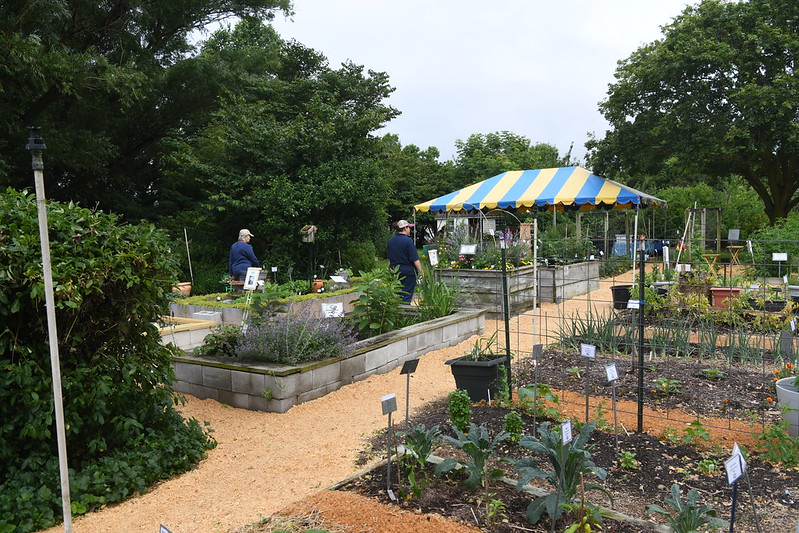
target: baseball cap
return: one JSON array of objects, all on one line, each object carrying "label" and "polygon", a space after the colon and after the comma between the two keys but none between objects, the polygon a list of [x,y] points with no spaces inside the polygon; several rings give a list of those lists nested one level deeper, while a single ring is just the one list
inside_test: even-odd
[{"label": "baseball cap", "polygon": [[254,237],[254,233],[253,235],[248,229],[241,229],[239,233],[239,239],[241,239],[247,236]]},{"label": "baseball cap", "polygon": [[406,227],[414,227],[414,224],[409,223],[408,221],[403,219],[404,220],[399,220],[397,223],[397,228],[399,229],[403,229]]}]

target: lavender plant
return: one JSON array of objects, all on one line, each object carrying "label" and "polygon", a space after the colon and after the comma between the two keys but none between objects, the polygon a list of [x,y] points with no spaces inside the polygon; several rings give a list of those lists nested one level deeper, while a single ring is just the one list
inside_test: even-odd
[{"label": "lavender plant", "polygon": [[287,313],[277,315],[268,320],[252,325],[237,343],[236,354],[237,358],[255,361],[273,363],[294,364],[334,357],[343,357],[349,354],[352,346],[356,339],[354,332],[341,320],[311,316],[308,312],[291,312]]}]

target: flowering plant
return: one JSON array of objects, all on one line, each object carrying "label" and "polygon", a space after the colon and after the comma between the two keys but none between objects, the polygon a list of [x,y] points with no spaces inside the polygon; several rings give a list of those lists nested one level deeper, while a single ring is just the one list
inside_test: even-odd
[{"label": "flowering plant", "polygon": [[349,354],[356,337],[353,330],[340,320],[313,316],[306,310],[295,313],[290,307],[286,313],[276,313],[250,322],[245,330],[231,325],[221,328],[207,337],[203,346],[193,352],[198,355],[235,358],[250,361],[286,364],[294,364],[336,357],[344,357]]},{"label": "flowering plant", "polygon": [[779,380],[786,377],[794,377],[794,381],[793,384],[795,387],[799,387],[799,376],[796,372],[796,367],[792,363],[788,362],[783,365],[783,367],[774,369],[774,375],[773,382],[775,383]]}]

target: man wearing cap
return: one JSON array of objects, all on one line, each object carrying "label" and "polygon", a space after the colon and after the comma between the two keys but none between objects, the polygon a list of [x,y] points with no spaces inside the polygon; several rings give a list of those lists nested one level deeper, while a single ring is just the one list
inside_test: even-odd
[{"label": "man wearing cap", "polygon": [[397,233],[389,239],[387,249],[387,257],[389,261],[389,267],[393,269],[398,268],[399,276],[402,286],[402,301],[410,304],[418,278],[421,282],[422,276],[422,268],[415,245],[410,235],[411,229],[414,225],[405,220],[399,220],[395,225]]},{"label": "man wearing cap", "polygon": [[238,240],[231,246],[229,257],[229,269],[228,273],[237,281],[244,281],[248,267],[259,267],[259,263],[249,242],[254,235],[247,229],[240,229]]}]

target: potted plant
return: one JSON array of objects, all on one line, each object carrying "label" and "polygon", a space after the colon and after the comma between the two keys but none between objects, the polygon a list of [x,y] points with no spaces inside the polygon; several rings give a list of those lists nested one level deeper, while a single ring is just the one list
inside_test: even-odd
[{"label": "potted plant", "polygon": [[780,408],[783,420],[788,422],[789,426],[789,434],[793,436],[799,436],[799,376],[788,376],[777,380],[775,384],[777,396],[777,401]]},{"label": "potted plant", "polygon": [[498,380],[503,378],[498,367],[507,360],[507,356],[497,353],[497,333],[496,331],[489,337],[481,337],[477,339],[471,349],[466,355],[446,361],[450,367],[456,383],[456,388],[466,390],[473,402],[484,400],[489,401],[491,396],[496,397],[498,389]]}]

